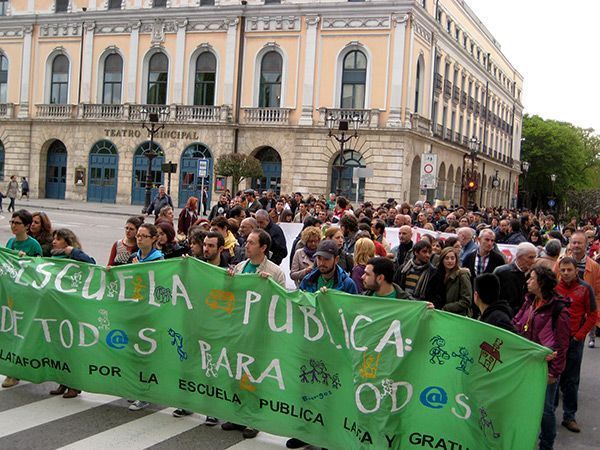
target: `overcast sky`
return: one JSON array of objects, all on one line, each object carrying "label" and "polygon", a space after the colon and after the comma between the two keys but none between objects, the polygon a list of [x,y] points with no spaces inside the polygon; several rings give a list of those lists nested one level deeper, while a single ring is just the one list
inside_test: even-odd
[{"label": "overcast sky", "polygon": [[568,2],[553,0],[465,0],[499,42],[503,53],[524,77],[523,101],[526,113],[539,115],[544,118],[566,121],[585,128],[592,127],[600,134],[600,0],[575,0]]}]

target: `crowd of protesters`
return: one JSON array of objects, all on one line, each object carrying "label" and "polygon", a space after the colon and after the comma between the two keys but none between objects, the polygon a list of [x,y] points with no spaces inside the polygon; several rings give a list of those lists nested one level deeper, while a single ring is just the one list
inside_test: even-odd
[{"label": "crowd of protesters", "polygon": [[[256,273],[285,286],[285,271],[299,289],[311,292],[333,289],[348,293],[427,302],[427,307],[474,318],[513,332],[552,349],[540,439],[540,449],[551,449],[556,433],[555,409],[561,397],[563,404],[563,426],[571,432],[580,432],[576,416],[581,363],[586,338],[591,349],[595,346],[598,317],[596,299],[600,294],[600,217],[582,221],[575,218],[560,224],[553,215],[500,208],[474,208],[435,206],[428,202],[398,203],[393,199],[378,205],[368,202],[355,206],[343,197],[330,196],[278,195],[271,191],[260,193],[250,189],[233,195],[222,194],[205,219],[206,202],[190,196],[176,223],[172,200],[162,186],[146,213],[154,216],[154,224],[146,223],[147,217],[131,217],[125,222],[124,235],[110,247],[109,266],[183,257],[195,257],[228,270],[230,275]],[[84,252],[76,235],[68,229],[54,229],[45,212],[14,211],[10,223],[13,236],[6,246],[24,255],[68,258],[94,263],[93,259]],[[280,223],[302,223],[302,229],[291,245],[291,253]],[[255,437],[259,430],[226,421],[221,427],[226,430],[240,430],[245,438]],[[50,393],[76,398],[80,391],[73,387],[60,386]],[[516,249],[510,262],[498,248],[498,244],[515,245]],[[288,448],[298,448],[307,444],[293,437],[287,443]],[[134,400],[129,409],[138,410],[147,406],[146,401]],[[1,386],[9,388],[20,381],[9,376]],[[440,234],[419,233],[420,240],[414,239],[417,227]],[[390,245],[391,232],[397,233],[398,245]],[[178,408],[173,415],[179,417],[192,413]],[[216,425],[219,419],[209,416],[207,425]],[[288,255],[290,265],[283,270],[281,264]]]}]

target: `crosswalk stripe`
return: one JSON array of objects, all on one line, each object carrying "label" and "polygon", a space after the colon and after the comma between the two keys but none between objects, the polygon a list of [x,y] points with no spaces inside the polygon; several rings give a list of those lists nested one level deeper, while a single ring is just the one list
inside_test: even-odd
[{"label": "crosswalk stripe", "polygon": [[260,432],[256,438],[244,440],[228,448],[227,450],[279,450],[286,447],[285,444],[288,438],[277,436],[264,432]]},{"label": "crosswalk stripe", "polygon": [[86,394],[75,399],[66,400],[59,396],[35,402],[19,407],[4,411],[0,413],[0,438],[22,431],[56,420],[91,409],[100,405],[114,401],[119,399],[119,397],[101,394],[84,393]]},{"label": "crosswalk stripe", "polygon": [[204,417],[196,414],[176,419],[172,415],[173,408],[166,408],[155,413],[110,429],[73,443],[61,448],[65,450],[87,450],[95,448],[125,448],[129,450],[144,449],[187,431],[204,423]]}]

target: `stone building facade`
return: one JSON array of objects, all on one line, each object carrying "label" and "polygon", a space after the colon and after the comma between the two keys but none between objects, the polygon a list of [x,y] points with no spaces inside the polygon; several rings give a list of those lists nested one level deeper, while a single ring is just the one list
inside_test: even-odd
[{"label": "stone building facade", "polygon": [[[153,145],[159,156],[151,163],[154,185],[168,181],[159,164],[170,161],[179,165],[170,190],[179,206],[200,189],[199,159],[209,160],[209,178],[205,180],[213,200],[228,182],[214,172],[214,162],[221,155],[235,151],[256,156],[264,166],[265,178],[246,182],[256,188],[322,194],[335,191],[340,171],[340,145],[327,135],[326,117],[339,121],[356,117],[359,123],[358,137],[347,142],[343,157],[342,186],[346,196],[378,202],[390,197],[411,202],[425,197],[419,183],[423,153],[437,154],[437,188],[428,195],[455,203],[465,200],[464,182],[477,180],[476,201],[483,204],[508,205],[514,201],[520,168],[521,96],[523,78],[500,51],[500,46],[463,0],[446,0],[345,2],[338,0],[248,0],[246,4],[230,0],[6,0],[0,19],[0,177],[28,176],[33,196],[122,203],[142,203],[148,159],[149,135],[141,125],[144,112],[161,112],[165,127],[156,134]],[[352,167],[372,168],[374,176],[352,183]],[[479,150],[472,174],[468,141],[476,141]]]}]

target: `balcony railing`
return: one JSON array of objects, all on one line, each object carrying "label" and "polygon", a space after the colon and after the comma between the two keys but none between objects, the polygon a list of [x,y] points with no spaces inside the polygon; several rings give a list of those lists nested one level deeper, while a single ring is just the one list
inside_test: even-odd
[{"label": "balcony railing", "polygon": [[13,118],[14,114],[14,104],[12,103],[3,103],[1,104],[0,105],[0,118],[6,118],[8,119]]},{"label": "balcony railing", "polygon": [[480,107],[480,103],[479,101],[475,101],[474,104],[474,113],[475,117],[478,117],[480,113],[481,108]]},{"label": "balcony railing", "polygon": [[461,92],[459,87],[455,86],[453,88],[453,92],[452,101],[457,104],[460,98],[460,94]]},{"label": "balcony railing", "polygon": [[208,106],[178,105],[176,108],[175,119],[179,122],[215,123],[224,123],[228,121],[229,112],[229,108],[222,106]]},{"label": "balcony railing", "polygon": [[466,108],[467,104],[467,95],[464,91],[461,93],[460,104],[462,108]]},{"label": "balcony railing", "polygon": [[421,133],[430,134],[431,132],[430,128],[431,122],[427,119],[417,114],[411,114],[411,126],[413,130]]},{"label": "balcony railing", "polygon": [[80,104],[79,116],[84,119],[98,119],[113,120],[122,119],[124,116],[124,106],[121,104]]},{"label": "balcony railing", "polygon": [[377,109],[358,109],[336,108],[319,108],[319,124],[325,126],[326,118],[331,114],[336,122],[343,120],[352,121],[355,116],[357,115],[359,119],[361,128],[377,128],[379,125],[379,119],[380,111]]},{"label": "balcony railing", "polygon": [[164,105],[150,104],[152,105],[144,104],[130,104],[129,107],[129,120],[142,120],[142,111],[147,111],[149,115],[155,113],[160,115],[162,113],[166,110],[170,115],[170,108],[168,105]]},{"label": "balcony railing", "polygon": [[434,80],[434,88],[437,94],[439,94],[442,90],[443,86],[443,82],[442,77],[439,73],[435,73]]},{"label": "balcony railing", "polygon": [[36,117],[46,119],[69,119],[75,116],[76,105],[64,104],[40,104],[36,106]]},{"label": "balcony railing", "polygon": [[452,91],[452,82],[451,82],[448,80],[444,80],[444,89],[443,94],[445,99],[449,99],[451,97]]},{"label": "balcony railing", "polygon": [[474,98],[469,96],[467,105],[467,109],[472,112],[474,107]]},{"label": "balcony railing", "polygon": [[290,108],[284,108],[257,107],[259,108],[244,108],[244,123],[249,124],[285,125],[289,125],[289,120]]}]

